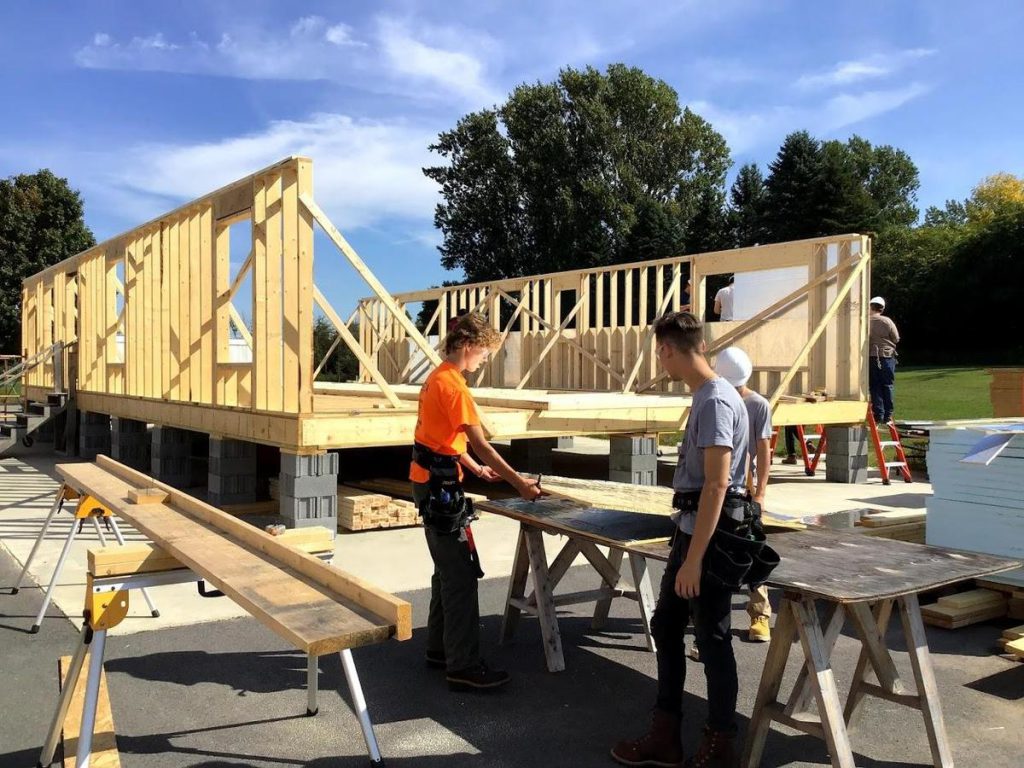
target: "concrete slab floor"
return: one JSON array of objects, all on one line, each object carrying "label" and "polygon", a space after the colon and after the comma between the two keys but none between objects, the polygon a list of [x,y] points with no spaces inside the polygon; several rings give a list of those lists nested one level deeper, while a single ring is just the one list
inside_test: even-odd
[{"label": "concrete slab floor", "polygon": [[[412,640],[357,649],[354,653],[386,765],[414,768],[610,766],[609,749],[617,739],[641,734],[655,693],[655,658],[643,645],[634,606],[618,600],[604,632],[592,632],[585,608],[559,610],[567,670],[558,674],[545,673],[538,622],[525,618],[512,645],[495,647],[506,588],[505,578],[488,578],[481,583],[482,638],[488,659],[515,675],[507,688],[493,695],[449,694],[439,673],[423,666],[427,594],[424,590],[402,593],[413,603],[417,629]],[[338,767],[366,765],[364,748],[336,655],[321,659],[319,715],[305,718],[305,659],[249,618],[114,637],[108,643],[106,666],[122,764],[127,768]],[[990,624],[953,631],[928,629],[945,718],[957,765],[1020,768],[1020,725],[1024,711],[1024,666],[992,654],[990,646],[999,629]],[[25,617],[34,614],[40,596],[31,590],[10,598],[2,589],[19,571],[11,556],[0,552],[0,656],[3,660],[0,693],[0,768],[33,766],[56,701],[56,656],[73,651],[77,639],[69,622],[56,621],[38,636],[24,634]],[[931,764],[921,718],[914,710],[869,699],[861,726],[851,734],[860,768],[907,768]],[[734,602],[735,648],[740,672],[739,729],[745,732],[767,647],[742,640],[746,619],[739,596]],[[823,743],[778,727],[769,736],[763,767],[807,768],[829,765]],[[688,752],[694,749],[706,710],[706,686],[698,665],[692,665],[686,681],[684,737]],[[843,691],[855,665],[857,646],[849,636],[840,637],[834,662]],[[567,591],[593,587],[594,573],[576,567],[565,576]],[[910,680],[909,664],[897,635],[889,637],[900,673]],[[792,661],[785,676],[784,691],[797,675]]]}]

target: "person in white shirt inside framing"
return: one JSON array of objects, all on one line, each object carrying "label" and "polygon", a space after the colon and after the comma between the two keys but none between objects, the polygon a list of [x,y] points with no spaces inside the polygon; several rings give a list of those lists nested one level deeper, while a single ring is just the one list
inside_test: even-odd
[{"label": "person in white shirt inside framing", "polygon": [[714,301],[714,312],[719,315],[719,321],[730,321],[734,319],[734,276],[728,277],[728,284],[717,292]]}]

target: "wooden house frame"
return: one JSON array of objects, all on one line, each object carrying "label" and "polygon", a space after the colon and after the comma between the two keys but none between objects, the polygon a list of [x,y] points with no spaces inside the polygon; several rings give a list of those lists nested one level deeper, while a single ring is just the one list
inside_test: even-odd
[{"label": "wooden house frame", "polygon": [[[345,321],[313,280],[314,227],[319,226],[369,288],[377,327],[389,329],[390,340],[413,345],[429,366],[440,361],[437,352],[406,315],[405,303],[392,297],[314,201],[311,159],[293,156],[239,180],[25,279],[22,300],[22,352],[27,361],[22,390],[25,400],[42,401],[53,391],[72,390],[78,410],[272,445],[292,452],[411,443],[416,417],[415,386],[395,384],[382,370],[385,342],[367,341],[366,302]],[[666,393],[570,392],[492,387],[477,390],[487,430],[495,437],[519,438],[601,433],[644,433],[674,431],[683,425],[689,399]],[[313,357],[314,304],[319,307],[360,362],[363,384],[333,385],[314,381],[320,369]],[[251,230],[251,249],[239,271],[231,274],[231,226],[246,222]],[[232,329],[251,351],[251,361],[240,362],[231,358]],[[239,301],[252,302],[251,334],[236,307]],[[360,340],[349,326],[360,318]]]}]

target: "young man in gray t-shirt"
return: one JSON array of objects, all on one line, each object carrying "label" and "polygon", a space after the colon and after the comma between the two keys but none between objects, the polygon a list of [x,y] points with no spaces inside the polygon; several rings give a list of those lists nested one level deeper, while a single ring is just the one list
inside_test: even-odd
[{"label": "young man in gray t-shirt", "polygon": [[681,765],[683,758],[680,729],[686,666],[684,635],[691,615],[707,681],[708,718],[703,740],[693,759],[697,765],[733,765],[739,761],[734,748],[738,683],[731,633],[731,591],[702,581],[703,559],[716,528],[734,529],[742,519],[742,510],[730,502],[745,491],[749,425],[746,410],[735,388],[715,374],[704,355],[703,324],[689,312],[672,312],[655,323],[656,351],[660,365],[673,380],[685,382],[693,397],[673,484],[680,498],[681,511],[676,518],[679,529],[674,539],[650,627],[657,646],[658,692],[651,731],[641,739],[620,742],[612,750],[612,758],[625,765]]}]

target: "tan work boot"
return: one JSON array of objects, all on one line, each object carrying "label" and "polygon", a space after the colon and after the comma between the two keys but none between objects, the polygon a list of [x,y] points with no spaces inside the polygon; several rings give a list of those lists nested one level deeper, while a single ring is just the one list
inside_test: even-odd
[{"label": "tan work boot", "polygon": [[735,734],[711,731],[710,727],[705,727],[703,738],[697,753],[686,762],[684,768],[739,768],[739,758],[735,750]]},{"label": "tan work boot", "polygon": [[781,463],[785,465],[797,465],[797,458],[795,454],[791,454],[786,456],[786,457],[782,459]]},{"label": "tan work boot", "polygon": [[770,629],[769,618],[765,616],[758,616],[751,621],[751,625],[749,631],[749,640],[752,642],[769,642],[771,638],[771,633]]},{"label": "tan work boot", "polygon": [[654,708],[650,731],[640,738],[632,741],[622,741],[612,749],[611,755],[616,762],[628,766],[649,766],[653,768],[681,768],[683,759],[680,729],[682,716]]}]

